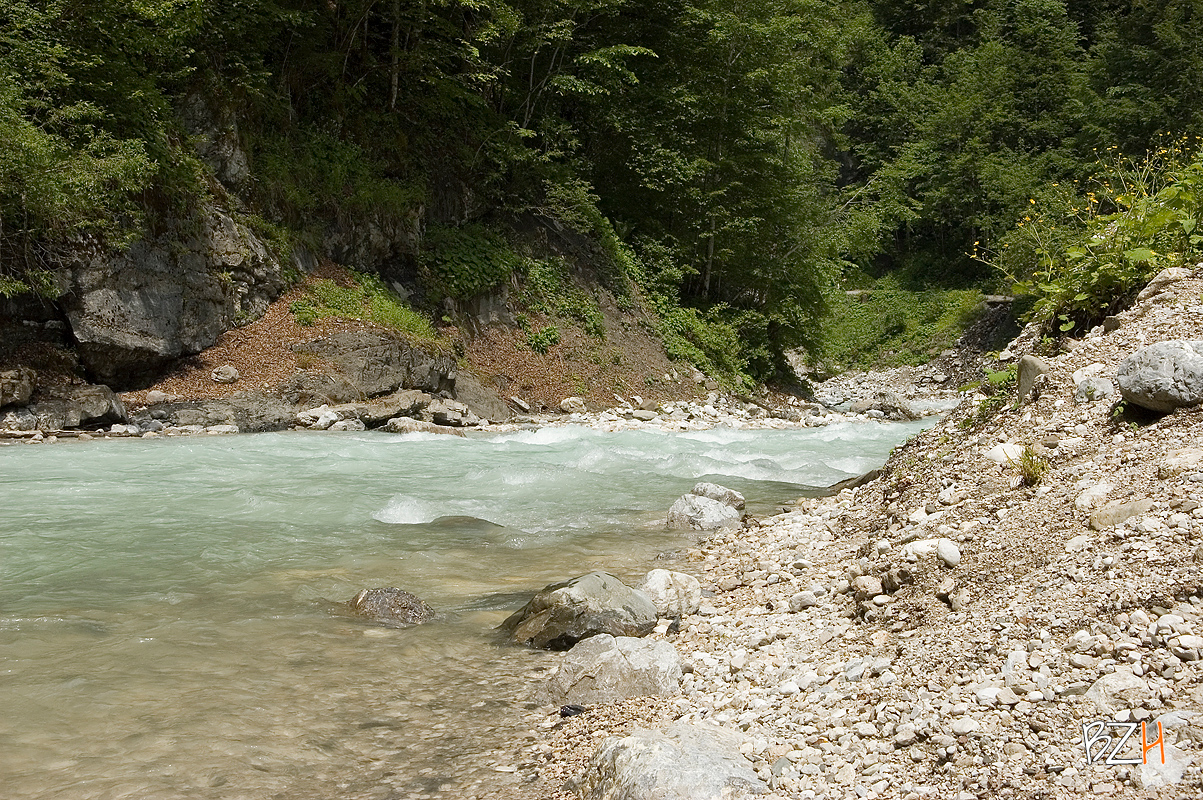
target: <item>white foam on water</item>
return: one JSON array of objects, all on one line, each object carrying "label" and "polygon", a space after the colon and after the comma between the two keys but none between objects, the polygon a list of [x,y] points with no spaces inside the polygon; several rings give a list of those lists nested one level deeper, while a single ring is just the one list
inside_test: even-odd
[{"label": "white foam on water", "polygon": [[373,518],[381,522],[392,524],[418,524],[429,523],[442,516],[448,516],[446,510],[429,501],[420,498],[407,495],[400,495],[391,499],[386,507],[373,514]]}]

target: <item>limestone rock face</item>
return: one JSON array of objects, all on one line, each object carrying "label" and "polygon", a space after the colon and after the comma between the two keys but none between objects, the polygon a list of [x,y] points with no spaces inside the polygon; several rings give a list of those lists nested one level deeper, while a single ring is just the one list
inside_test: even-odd
[{"label": "limestone rock face", "polygon": [[360,592],[347,603],[353,613],[392,627],[402,627],[426,622],[434,617],[434,610],[417,596],[398,588],[397,587],[366,589]]},{"label": "limestone rock face", "polygon": [[159,238],[135,242],[126,252],[114,252],[94,243],[80,248],[62,304],[83,364],[102,382],[121,387],[148,383],[171,359],[198,352],[216,342],[218,336],[242,320],[258,318],[284,288],[283,268],[250,230],[219,211],[209,210],[199,221],[194,232],[183,237],[178,229]]},{"label": "limestone rock face", "polygon": [[681,617],[696,613],[701,603],[702,591],[700,581],[691,575],[662,569],[654,569],[647,573],[642,590],[652,601],[659,615],[667,617]]},{"label": "limestone rock face", "polygon": [[656,608],[647,595],[628,586],[611,573],[593,572],[567,581],[548,585],[531,599],[525,606],[502,623],[501,629],[507,631],[516,643],[543,649],[563,650],[570,648],[580,640],[603,633],[615,636],[644,636],[652,631],[658,618]]},{"label": "limestone rock face", "polygon": [[678,691],[682,672],[681,658],[675,648],[667,642],[630,637],[614,637],[605,633],[579,641],[568,653],[558,672],[545,687],[547,698],[553,703],[593,704],[613,702],[631,697],[672,695]]},{"label": "limestone rock face", "polygon": [[285,390],[285,396],[292,402],[304,402],[319,398],[342,402],[387,394],[400,389],[418,389],[432,393],[454,390],[457,366],[453,357],[446,354],[432,353],[411,345],[402,334],[393,331],[361,329],[336,332],[329,337],[293,347],[296,351],[317,356],[331,365],[334,371],[328,381],[333,394],[324,386],[309,386],[303,381],[295,379]]},{"label": "limestone rock face", "polygon": [[17,369],[0,372],[0,407],[11,405],[25,406],[29,401],[33,393],[36,374],[33,370],[22,367]]},{"label": "limestone rock face", "polygon": [[709,724],[677,722],[662,732],[636,729],[630,736],[605,738],[583,772],[568,784],[584,800],[733,800],[767,793],[767,788],[740,753],[745,737],[741,734]]},{"label": "limestone rock face", "polygon": [[1203,341],[1169,340],[1146,346],[1129,355],[1120,362],[1117,378],[1121,393],[1126,400],[1149,410],[1167,413],[1179,408],[1197,405],[1203,401]]}]

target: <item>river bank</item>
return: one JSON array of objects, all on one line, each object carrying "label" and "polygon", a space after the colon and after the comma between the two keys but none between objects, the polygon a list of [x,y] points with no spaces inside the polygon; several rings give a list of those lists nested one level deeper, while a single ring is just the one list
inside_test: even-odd
[{"label": "river bank", "polygon": [[[1116,412],[1116,394],[1080,390],[1088,379],[1114,377],[1119,359],[1156,340],[1203,338],[1203,280],[1178,276],[1058,355],[1049,355],[1034,394],[982,412],[979,397],[894,452],[877,480],[830,498],[807,500],[754,526],[702,540],[676,568],[699,577],[708,594],[700,611],[681,620],[679,633],[661,633],[690,664],[677,695],[597,707],[564,721],[546,716],[544,739],[524,750],[522,764],[544,797],[568,797],[563,788],[569,778],[610,768],[597,760],[598,744],[641,727],[661,728],[672,721],[711,721],[745,736],[741,750],[771,793],[781,797],[1195,797],[1203,784],[1203,677],[1199,667],[1203,644],[1203,453],[1197,447],[1203,428],[1197,409],[1157,417]],[[1158,745],[1123,765],[1085,756],[1082,725],[1100,721],[1118,736],[1128,723],[1145,722]],[[996,458],[1000,443],[1032,453],[1041,474],[1024,473],[1018,459]],[[1028,330],[1001,357],[1015,361],[1039,344]],[[1132,759],[1131,743],[1115,758]]]}]

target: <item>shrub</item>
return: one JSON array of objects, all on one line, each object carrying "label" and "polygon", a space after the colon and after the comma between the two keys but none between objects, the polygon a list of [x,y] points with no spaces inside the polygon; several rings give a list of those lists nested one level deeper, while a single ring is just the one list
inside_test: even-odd
[{"label": "shrub", "polygon": [[352,272],[352,285],[345,286],[328,279],[319,279],[306,287],[304,297],[292,303],[288,308],[299,324],[308,326],[323,318],[334,317],[367,321],[402,332],[417,340],[443,347],[441,340],[429,320],[403,303],[377,276]]},{"label": "shrub", "polygon": [[520,259],[500,236],[478,223],[459,227],[438,227],[429,229],[424,241],[425,249],[420,260],[426,281],[438,294],[457,299],[467,299],[500,285],[508,280],[521,263]]},{"label": "shrub", "polygon": [[1002,271],[1015,283],[1015,291],[1035,297],[1030,318],[1057,325],[1062,333],[1081,331],[1128,306],[1147,281],[1158,272],[1203,255],[1203,231],[1199,225],[1203,210],[1203,152],[1183,139],[1134,160],[1112,151],[1096,165],[1096,176],[1085,191],[1072,187],[1056,187],[1061,193],[1041,203],[1031,200],[1032,209],[1003,240],[1001,252],[977,256]]},{"label": "shrub", "polygon": [[559,343],[560,339],[559,329],[554,326],[546,326],[537,330],[527,332],[527,342],[531,349],[541,354],[545,354],[549,351],[551,347]]}]

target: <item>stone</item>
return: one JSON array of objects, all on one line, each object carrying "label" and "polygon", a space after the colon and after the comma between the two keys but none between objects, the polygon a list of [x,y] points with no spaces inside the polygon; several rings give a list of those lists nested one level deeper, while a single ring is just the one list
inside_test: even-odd
[{"label": "stone", "polygon": [[1103,504],[1107,496],[1115,487],[1110,483],[1102,482],[1089,487],[1083,490],[1077,497],[1074,502],[1074,506],[1080,511],[1089,511]]},{"label": "stone", "polygon": [[11,370],[0,371],[0,407],[11,405],[24,406],[30,401],[35,387],[36,373],[31,369],[22,367]]},{"label": "stone", "polygon": [[1203,450],[1196,448],[1181,448],[1169,451],[1159,464],[1157,474],[1160,479],[1169,479],[1187,472],[1197,471],[1199,465],[1203,463]]},{"label": "stone", "polygon": [[248,227],[210,206],[203,206],[185,222],[167,218],[160,235],[135,241],[127,248],[107,248],[91,236],[78,237],[64,261],[71,269],[60,301],[79,355],[88,372],[105,383],[122,387],[148,384],[174,359],[199,352],[212,344],[238,321],[258,318],[285,287],[284,266]]},{"label": "stone", "polygon": [[366,430],[366,426],[362,420],[356,419],[346,419],[335,422],[327,429],[331,431],[357,432]]},{"label": "stone", "polygon": [[1011,443],[1000,443],[983,454],[985,458],[997,464],[1004,465],[1018,462],[1021,458],[1025,449],[1018,445]]},{"label": "stone", "polygon": [[1099,678],[1085,691],[1085,698],[1093,703],[1100,714],[1113,715],[1120,710],[1138,706],[1151,697],[1152,693],[1147,683],[1141,678],[1133,674],[1131,667],[1122,665],[1116,667],[1115,671]]},{"label": "stone", "polygon": [[523,413],[526,414],[530,412],[531,408],[529,404],[517,396],[509,396],[508,401],[516,408]]},{"label": "stone", "polygon": [[1085,379],[1077,385],[1074,398],[1075,403],[1084,403],[1107,399],[1113,397],[1116,392],[1115,386],[1110,380],[1100,377],[1090,377]]},{"label": "stone", "polygon": [[884,590],[881,582],[878,578],[866,575],[862,575],[854,579],[851,584],[851,589],[856,600],[866,600],[882,594]]},{"label": "stone", "polygon": [[335,332],[328,337],[293,346],[294,352],[316,356],[329,366],[327,371],[303,371],[296,374],[281,387],[281,395],[290,403],[302,405],[318,402],[343,403],[386,395],[404,389],[414,389],[433,394],[455,391],[457,371],[455,359],[451,354],[426,350],[413,344],[400,332],[377,329],[355,329]]},{"label": "stone", "polygon": [[428,621],[435,616],[433,609],[418,597],[401,589],[393,587],[364,589],[346,604],[352,613],[391,627],[404,627]]},{"label": "stone", "polygon": [[146,395],[146,400],[148,405],[155,405],[168,402],[171,400],[170,396],[159,390],[150,390]]},{"label": "stone", "polygon": [[464,433],[461,429],[437,425],[433,423],[414,419],[407,417],[392,418],[383,426],[383,430],[390,433],[406,434],[417,433],[449,434],[464,437]]},{"label": "stone", "polygon": [[45,431],[60,430],[78,428],[81,423],[81,411],[78,405],[69,401],[58,399],[49,399],[28,407],[29,411],[35,415],[37,421],[36,425],[37,429]]},{"label": "stone", "polygon": [[678,691],[682,672],[682,661],[676,649],[669,642],[629,637],[615,637],[608,634],[601,634],[581,640],[569,650],[556,674],[548,682],[543,691],[549,701],[557,705],[566,703],[583,705],[614,702],[631,697],[672,695]]},{"label": "stone", "polygon": [[721,528],[740,528],[742,518],[740,512],[726,503],[692,494],[687,494],[678,499],[669,510],[667,524],[668,528],[688,530],[715,530]]},{"label": "stone", "polygon": [[1131,501],[1112,501],[1097,509],[1090,515],[1089,526],[1094,530],[1103,530],[1119,524],[1133,517],[1146,513],[1153,507],[1153,502],[1150,498]]},{"label": "stone", "polygon": [[480,419],[464,404],[457,401],[438,398],[434,398],[422,412],[422,419],[441,426],[456,427],[474,427],[481,424]]},{"label": "stone", "polygon": [[572,414],[582,414],[587,413],[587,406],[582,398],[576,396],[564,398],[560,404],[560,408],[563,413]]},{"label": "stone", "polygon": [[1192,270],[1185,267],[1172,267],[1163,270],[1151,279],[1137,296],[1138,303],[1162,292],[1172,284],[1188,278],[1192,275]]},{"label": "stone", "polygon": [[950,539],[944,538],[940,538],[937,543],[936,554],[940,561],[950,568],[954,568],[960,563],[961,557],[961,553],[957,544]]},{"label": "stone", "polygon": [[104,425],[127,421],[128,417],[120,397],[107,386],[101,385],[72,386],[63,391],[62,398],[78,407],[81,425]]},{"label": "stone", "polygon": [[704,497],[721,502],[737,510],[743,510],[745,506],[745,498],[741,493],[716,484],[705,482],[699,482],[692,489],[690,493],[696,496]]},{"label": "stone", "polygon": [[15,431],[31,431],[39,429],[37,419],[31,411],[25,408],[13,408],[0,415],[0,429]]},{"label": "stone", "polygon": [[701,585],[697,578],[687,574],[661,569],[653,569],[647,573],[642,590],[652,601],[659,615],[666,617],[680,617],[695,614],[700,606],[702,595]]},{"label": "stone", "polygon": [[1120,363],[1117,374],[1117,381],[1124,399],[1149,410],[1167,413],[1179,408],[1193,406],[1203,402],[1203,341],[1169,340],[1147,346],[1125,357]]},{"label": "stone", "polygon": [[568,782],[568,788],[584,800],[734,800],[767,793],[767,787],[740,752],[748,739],[740,733],[708,723],[673,723],[662,732],[637,729],[627,736],[605,738],[581,774]]},{"label": "stone", "polygon": [[655,420],[658,416],[657,412],[649,410],[643,410],[642,409],[631,412],[631,417],[634,419],[645,422],[649,422]]},{"label": "stone", "polygon": [[796,593],[790,597],[789,604],[790,611],[796,613],[805,609],[817,606],[819,605],[819,601],[814,593],[810,591],[804,591]]},{"label": "stone", "polygon": [[566,650],[582,639],[604,633],[614,636],[644,637],[654,629],[658,616],[655,605],[647,595],[626,585],[615,576],[604,572],[594,572],[566,581],[548,585],[499,626],[517,643],[541,649]]},{"label": "stone", "polygon": [[1048,363],[1039,357],[1031,354],[1025,354],[1019,360],[1017,370],[1018,400],[1021,402],[1027,399],[1034,386],[1037,377],[1048,372],[1049,368]]},{"label": "stone", "polygon": [[215,368],[211,373],[211,379],[215,382],[225,384],[231,384],[237,382],[240,377],[238,370],[230,365],[226,364]]}]

